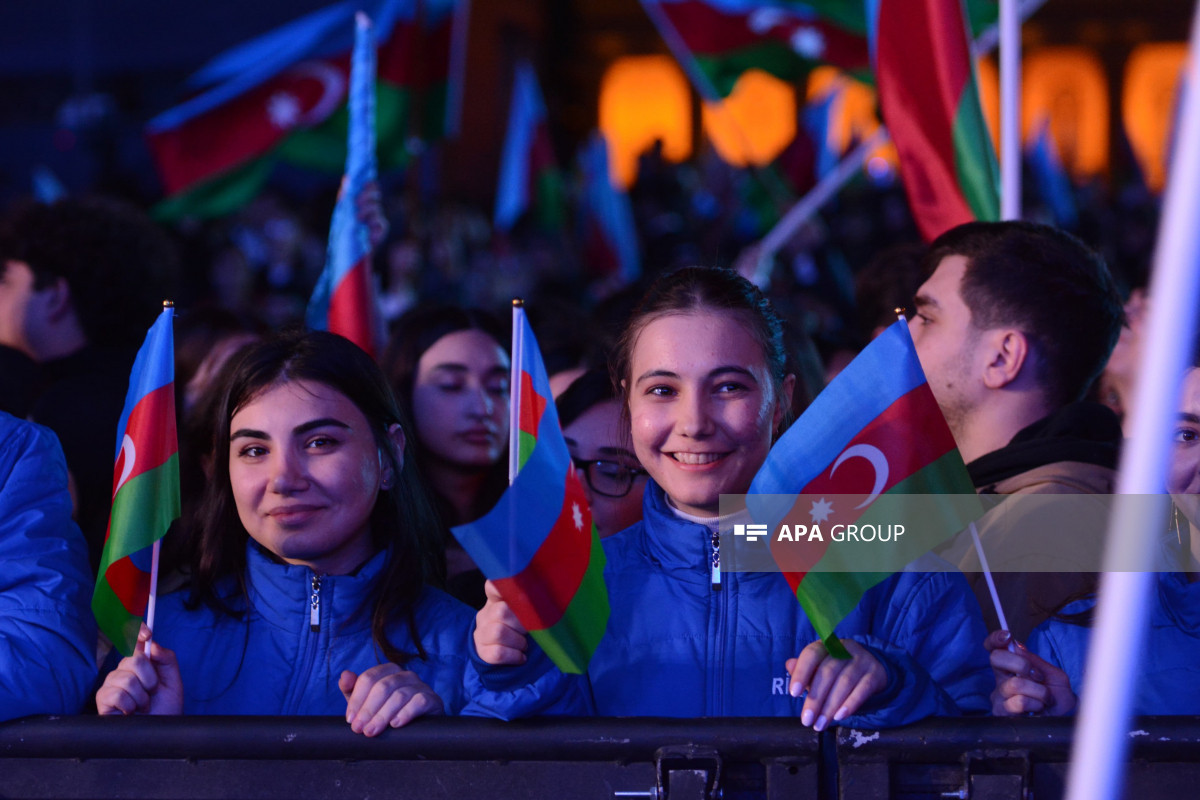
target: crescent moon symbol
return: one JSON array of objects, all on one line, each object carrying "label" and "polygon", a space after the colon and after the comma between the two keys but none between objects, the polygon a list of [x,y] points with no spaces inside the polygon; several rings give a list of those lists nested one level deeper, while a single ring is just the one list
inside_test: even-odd
[{"label": "crescent moon symbol", "polygon": [[136,456],[136,451],[134,443],[131,437],[126,433],[123,439],[120,457],[122,460],[122,471],[113,492],[114,497],[128,479],[134,468]]},{"label": "crescent moon symbol", "polygon": [[860,509],[864,508],[876,499],[886,484],[889,473],[889,468],[887,460],[883,453],[877,447],[867,444],[857,444],[846,449],[835,461],[830,470],[830,478],[842,463],[853,457],[863,458],[871,464],[875,472],[875,483],[869,496],[855,508]]},{"label": "crescent moon symbol", "polygon": [[289,71],[299,77],[309,77],[319,82],[322,86],[322,95],[312,108],[299,118],[297,125],[314,125],[323,121],[339,107],[345,97],[346,89],[346,81],[341,72],[331,65],[322,61],[307,61],[297,65]]}]

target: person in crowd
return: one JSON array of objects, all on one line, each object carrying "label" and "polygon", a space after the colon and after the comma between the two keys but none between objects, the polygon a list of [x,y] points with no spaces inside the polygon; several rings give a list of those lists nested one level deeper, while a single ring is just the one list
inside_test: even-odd
[{"label": "person in crowd", "polygon": [[[1185,376],[1179,415],[1175,427],[1173,448],[1166,484],[1173,500],[1172,522],[1161,543],[1168,568],[1158,573],[1149,602],[1150,615],[1134,702],[1135,714],[1200,714],[1200,694],[1195,690],[1200,677],[1200,369],[1192,368]],[[1009,631],[994,631],[985,642],[997,681],[992,697],[993,714],[1004,716],[1031,714],[1062,715],[1075,709],[1085,676],[1084,670],[1096,597],[1094,593],[1065,605],[1062,611],[1041,624],[1029,639],[1028,649],[1019,645],[1009,649],[1014,637]]]},{"label": "person in crowd", "polygon": [[67,197],[49,205],[34,203],[18,205],[0,221],[0,346],[18,350],[37,363],[32,381],[27,382],[24,404],[28,417],[54,430],[63,446],[76,502],[75,516],[87,541],[93,572],[98,567],[111,504],[115,436],[136,351],[166,299],[172,299],[178,276],[178,257],[171,239],[141,211],[112,199]]},{"label": "person in crowd", "polygon": [[93,585],[85,542],[71,515],[65,459],[52,431],[0,411],[0,565],[0,707],[0,721],[36,714],[78,713],[87,701],[96,677],[96,625],[90,608]]},{"label": "person in crowd", "polygon": [[[645,491],[642,521],[604,541],[611,619],[587,669],[598,713],[606,715],[697,716],[796,716],[819,731],[832,723],[866,726],[903,724],[928,715],[986,710],[991,681],[977,635],[984,630],[979,611],[962,576],[952,572],[899,572],[872,588],[836,630],[852,658],[843,661],[830,656],[781,573],[721,573],[718,541],[720,495],[745,493],[784,424],[794,378],[785,374],[780,321],[755,286],[727,269],[685,268],[657,280],[633,315],[614,357],[614,376],[622,387],[635,453],[650,477]],[[473,642],[481,659],[490,663],[521,663],[529,641],[511,609],[494,593],[478,616]]]},{"label": "person in crowd", "polygon": [[357,346],[334,334],[288,332],[249,346],[231,367],[220,412],[214,472],[201,508],[202,527],[192,554],[189,589],[161,597],[149,655],[141,650],[151,633],[143,627],[138,650],[107,676],[95,699],[100,714],[343,714],[353,731],[372,736],[425,714],[458,713],[506,717],[551,710],[570,711],[588,708],[579,682],[566,678],[542,658],[503,678],[507,691],[486,690],[468,655],[471,610],[429,585],[438,579],[442,560],[432,509],[407,454],[401,413],[381,369]]},{"label": "person in crowd", "polygon": [[628,428],[621,419],[622,403],[615,391],[608,371],[594,368],[586,371],[568,386],[556,400],[556,408],[566,444],[571,457],[584,479],[584,489],[598,535],[602,538],[618,533],[641,519],[647,473],[641,466],[634,452]]},{"label": "person in crowd", "polygon": [[[1000,604],[1015,635],[1022,640],[1066,598],[1086,587],[1098,556],[1097,535],[1105,529],[1107,509],[1102,502],[1072,504],[1064,522],[1061,501],[1039,495],[1112,493],[1122,428],[1110,408],[1080,400],[1100,372],[1116,340],[1123,316],[1117,288],[1104,262],[1074,236],[1048,226],[1016,221],[995,223],[973,222],[951,229],[932,243],[924,265],[929,276],[917,292],[911,331],[920,361],[978,492],[1010,496],[979,521],[978,534],[994,576]],[[959,536],[939,553],[968,574],[991,630],[1000,625],[971,536]]]},{"label": "person in crowd", "polygon": [[507,487],[508,463],[510,360],[506,336],[500,323],[487,312],[442,306],[416,309],[403,317],[394,328],[385,359],[385,369],[401,402],[409,404],[414,424],[414,450],[418,467],[431,488],[442,527],[447,563],[447,590],[457,598],[478,609],[484,602],[482,573],[450,534],[448,528],[478,519],[489,511]]}]

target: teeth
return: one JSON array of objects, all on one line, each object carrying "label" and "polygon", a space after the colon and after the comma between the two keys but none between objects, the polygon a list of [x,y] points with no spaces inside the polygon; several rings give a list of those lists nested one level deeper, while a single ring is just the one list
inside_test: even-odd
[{"label": "teeth", "polygon": [[681,463],[691,465],[701,465],[715,462],[721,458],[721,454],[715,453],[691,453],[677,452],[673,454],[673,458]]}]

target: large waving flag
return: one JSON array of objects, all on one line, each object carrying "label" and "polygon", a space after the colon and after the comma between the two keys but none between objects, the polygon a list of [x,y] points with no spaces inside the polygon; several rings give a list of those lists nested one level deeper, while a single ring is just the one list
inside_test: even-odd
[{"label": "large waving flag", "polygon": [[882,114],[899,156],[901,176],[917,228],[930,241],[951,227],[973,220],[996,221],[999,217],[999,183],[996,157],[982,112],[963,10],[963,0],[867,0],[872,58]]},{"label": "large waving flag", "polygon": [[[887,550],[893,572],[961,530],[981,513],[971,480],[918,361],[906,321],[901,319],[876,338],[822,391],[802,415],[774,445],[750,487],[750,495],[802,495],[792,514],[823,523],[844,522],[863,512],[860,508],[836,509],[849,496],[865,497],[861,507],[867,509],[881,495],[954,495],[945,502],[924,504],[921,525],[912,525],[903,542]],[[814,542],[804,556],[811,569],[798,572],[776,540],[771,548],[808,617],[832,654],[846,653],[833,633],[838,623],[855,608],[865,592],[891,573],[874,568],[868,572],[852,571],[853,565],[829,564],[840,555],[830,542]],[[746,503],[758,519],[762,517],[751,496]],[[830,504],[824,498],[839,494]]]},{"label": "large waving flag", "polygon": [[829,64],[869,80],[869,59],[864,15],[860,3],[848,3],[843,0],[813,0],[809,3],[784,0],[641,0],[644,9],[701,94],[709,101],[728,96],[742,73],[755,67],[788,81],[801,78],[817,65]]},{"label": "large waving flag", "polygon": [[379,326],[371,269],[372,239],[369,221],[362,217],[380,214],[377,201],[373,203],[372,193],[376,190],[375,129],[375,57],[370,20],[360,12],[355,21],[356,32],[351,73],[350,120],[345,172],[332,218],[326,265],[318,279],[307,310],[307,323],[311,329],[332,331],[352,341],[372,356],[376,356]]},{"label": "large waving flag", "polygon": [[125,404],[117,429],[112,509],[92,604],[93,612],[101,629],[123,655],[131,655],[135,647],[142,617],[153,618],[147,607],[153,594],[157,545],[172,522],[181,515],[174,389],[173,307],[167,307],[151,327],[134,363]]},{"label": "large waving flag", "polygon": [[517,474],[493,510],[479,520],[452,529],[455,536],[486,576],[496,584],[505,600],[541,647],[564,672],[583,673],[608,624],[609,606],[603,575],[605,560],[579,476],[573,466],[559,424],[540,350],[521,306],[514,305],[512,418],[516,431],[510,442],[510,470]]},{"label": "large waving flag", "polygon": [[415,110],[422,114],[422,132],[427,136],[440,136],[447,116],[457,108],[447,102],[455,14],[465,13],[465,0],[377,0],[364,4],[347,0],[309,14],[221,54],[188,81],[189,99],[151,120],[145,132],[168,197],[155,211],[160,217],[217,216],[235,209],[256,195],[277,159],[334,173],[341,168],[345,158],[346,105],[352,44],[351,25],[355,10],[365,4],[375,24],[379,46],[377,98],[380,151],[385,168],[404,165],[408,159],[407,143]]},{"label": "large waving flag", "polygon": [[515,67],[509,118],[502,152],[494,215],[494,225],[498,231],[508,231],[531,206],[535,206],[541,228],[552,229],[561,227],[563,220],[563,194],[562,177],[556,165],[549,133],[547,111],[534,69],[527,60],[520,60]]},{"label": "large waving flag", "polygon": [[596,132],[584,146],[579,155],[583,184],[582,196],[580,205],[583,217],[584,253],[594,272],[606,276],[616,276],[623,285],[637,280],[641,275],[639,245],[632,208],[628,195],[613,184],[609,168],[607,144],[602,134]]}]

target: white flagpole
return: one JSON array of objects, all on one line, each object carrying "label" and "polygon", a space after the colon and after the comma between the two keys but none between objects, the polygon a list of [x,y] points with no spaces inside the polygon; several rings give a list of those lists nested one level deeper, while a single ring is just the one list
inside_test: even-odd
[{"label": "white flagpole", "polygon": [[1000,118],[1001,220],[1019,220],[1021,213],[1021,153],[1020,130],[1021,50],[1021,21],[1016,0],[1000,0],[999,17],[1000,45],[999,49],[1000,71]]},{"label": "white flagpole", "polygon": [[523,300],[516,298],[512,301],[512,341],[510,385],[509,442],[509,486],[514,482],[519,470],[519,423],[520,397],[522,366],[520,362],[520,355],[523,351],[523,319],[524,315]]},{"label": "white flagpole", "polygon": [[[1120,796],[1123,783],[1128,734],[1153,574],[1157,540],[1166,525],[1167,496],[1163,495],[1169,454],[1169,429],[1178,412],[1179,391],[1196,325],[1196,309],[1200,278],[1200,227],[1194,223],[1200,207],[1196,187],[1200,186],[1200,93],[1188,92],[1186,97],[1163,206],[1150,291],[1152,306],[1145,352],[1154,355],[1144,363],[1136,388],[1132,434],[1122,455],[1117,496],[1108,536],[1094,632],[1086,664],[1087,680],[1075,729],[1075,743],[1068,775],[1068,800],[1094,800]],[[1189,86],[1200,86],[1200,6],[1193,18],[1191,53],[1185,76]],[[1145,502],[1135,495],[1155,495],[1159,503],[1148,519]]]}]

